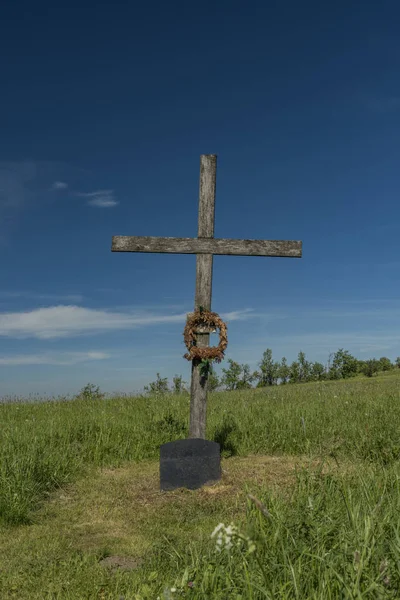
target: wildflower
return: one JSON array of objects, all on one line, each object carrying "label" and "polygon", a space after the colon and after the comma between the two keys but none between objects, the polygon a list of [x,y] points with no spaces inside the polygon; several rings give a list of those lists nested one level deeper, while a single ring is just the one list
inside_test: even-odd
[{"label": "wildflower", "polygon": [[390,577],[386,572],[388,568],[388,563],[387,559],[385,559],[381,562],[379,570],[381,575],[382,581],[385,586],[389,586],[390,584]]},{"label": "wildflower", "polygon": [[382,575],[385,571],[386,571],[388,567],[388,563],[387,559],[385,559],[381,561],[379,570]]},{"label": "wildflower", "polygon": [[354,560],[355,564],[358,564],[360,561],[360,553],[357,549],[354,553]]},{"label": "wildflower", "polygon": [[212,539],[217,533],[218,535],[216,541],[216,551],[221,552],[223,548],[229,552],[233,545],[232,539],[236,540],[236,546],[240,546],[243,541],[247,542],[248,548],[248,552],[251,553],[255,551],[256,549],[254,542],[247,536],[244,535],[239,532],[236,526],[232,523],[227,527],[221,522],[214,530],[211,535]]},{"label": "wildflower", "polygon": [[[175,587],[171,588],[172,589],[165,588],[163,594],[163,598],[167,600],[172,600],[172,598],[171,594],[175,593],[177,591]],[[158,595],[157,600],[161,600],[159,596]]]}]

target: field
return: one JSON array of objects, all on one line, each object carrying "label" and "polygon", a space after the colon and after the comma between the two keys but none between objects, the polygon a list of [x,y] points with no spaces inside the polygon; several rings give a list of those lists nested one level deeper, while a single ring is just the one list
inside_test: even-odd
[{"label": "field", "polygon": [[[212,393],[208,401],[207,438],[221,443],[223,476],[220,483],[197,490],[159,491],[159,445],[188,435],[189,413],[188,395],[94,400],[55,401],[33,404],[0,404],[0,598],[24,600],[149,599],[182,598],[226,600],[291,599],[400,599],[400,370],[383,376],[334,382],[288,385],[247,391]],[[219,532],[211,538],[213,531],[222,522]],[[215,550],[218,534],[221,552]]]}]

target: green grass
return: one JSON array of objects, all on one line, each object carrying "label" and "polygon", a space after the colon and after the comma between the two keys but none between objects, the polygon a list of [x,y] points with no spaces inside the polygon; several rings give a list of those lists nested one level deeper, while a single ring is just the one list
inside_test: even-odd
[{"label": "green grass", "polygon": [[[223,477],[218,484],[197,490],[158,491],[159,445],[188,435],[189,396],[142,397],[84,401],[5,404],[0,406],[0,597],[6,599],[149,599],[164,598],[257,599],[400,598],[400,371],[369,379],[281,386],[238,392],[216,393],[209,395],[206,438],[221,443]],[[216,553],[216,540],[210,535],[219,523],[232,523],[255,543],[255,551],[249,554],[247,543]],[[127,570],[104,568],[101,559],[123,557],[131,562]],[[247,494],[251,494],[268,508],[266,516]]]}]

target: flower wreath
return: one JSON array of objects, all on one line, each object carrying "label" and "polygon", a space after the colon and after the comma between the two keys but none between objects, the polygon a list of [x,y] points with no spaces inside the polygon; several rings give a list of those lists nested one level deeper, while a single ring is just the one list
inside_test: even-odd
[{"label": "flower wreath", "polygon": [[[224,357],[224,353],[228,343],[227,336],[227,326],[222,320],[217,313],[199,307],[197,311],[188,316],[184,332],[184,341],[188,351],[184,356],[187,360],[192,360],[196,358],[203,360],[214,360],[219,363]],[[219,329],[219,345],[214,347],[196,347],[196,328],[200,326],[205,326],[214,327]]]}]

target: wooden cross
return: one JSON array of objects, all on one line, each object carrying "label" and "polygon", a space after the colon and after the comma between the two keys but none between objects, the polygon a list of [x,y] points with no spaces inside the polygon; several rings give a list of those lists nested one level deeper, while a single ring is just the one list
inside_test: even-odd
[{"label": "wooden cross", "polygon": [[[116,236],[112,236],[112,252],[134,252],[196,254],[196,275],[195,312],[201,306],[211,311],[213,255],[267,256],[301,258],[302,254],[302,241],[247,240],[243,239],[214,239],[215,210],[216,166],[217,155],[200,155],[200,186],[198,224],[198,238],[191,238]],[[189,438],[200,438],[205,439],[206,425],[207,378],[200,374],[200,359],[193,359],[192,364],[190,410],[190,427]],[[209,344],[209,332],[200,334],[199,331],[196,336],[196,346],[206,348]]]}]

